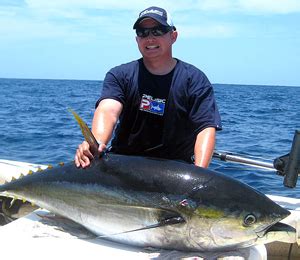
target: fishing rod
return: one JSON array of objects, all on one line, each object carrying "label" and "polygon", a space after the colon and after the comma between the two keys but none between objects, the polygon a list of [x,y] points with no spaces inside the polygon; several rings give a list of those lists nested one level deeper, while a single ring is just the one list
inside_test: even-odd
[{"label": "fishing rod", "polygon": [[245,157],[241,155],[236,155],[232,153],[214,151],[213,157],[222,161],[226,161],[248,165],[265,169],[277,171],[278,175],[284,176],[283,184],[287,187],[292,188],[296,187],[297,181],[300,174],[300,130],[296,130],[295,132],[291,149],[289,153],[285,155],[275,158],[272,163],[263,161],[256,160]]}]

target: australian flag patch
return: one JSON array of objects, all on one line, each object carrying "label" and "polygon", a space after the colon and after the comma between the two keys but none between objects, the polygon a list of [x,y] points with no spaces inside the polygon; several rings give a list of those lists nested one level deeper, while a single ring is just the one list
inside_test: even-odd
[{"label": "australian flag patch", "polygon": [[140,110],[143,111],[163,116],[164,113],[166,100],[165,99],[153,98],[153,97],[149,95],[143,94],[142,99],[140,105]]}]

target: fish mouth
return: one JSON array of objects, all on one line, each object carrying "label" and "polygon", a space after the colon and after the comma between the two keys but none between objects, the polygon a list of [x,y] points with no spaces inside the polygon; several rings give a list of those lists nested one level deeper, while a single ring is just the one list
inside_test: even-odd
[{"label": "fish mouth", "polygon": [[276,205],[275,209],[274,207],[274,212],[273,216],[267,218],[266,221],[273,219],[273,221],[261,226],[256,229],[255,228],[255,232],[259,238],[263,237],[266,233],[276,231],[285,231],[284,224],[279,222],[289,216],[291,213],[290,211],[278,205]]},{"label": "fish mouth", "polygon": [[257,236],[257,237],[261,238],[267,234],[267,233],[274,232],[280,232],[295,233],[296,231],[297,230],[293,227],[287,224],[280,222],[274,222],[274,224],[268,225],[268,227],[258,230],[255,231]]}]

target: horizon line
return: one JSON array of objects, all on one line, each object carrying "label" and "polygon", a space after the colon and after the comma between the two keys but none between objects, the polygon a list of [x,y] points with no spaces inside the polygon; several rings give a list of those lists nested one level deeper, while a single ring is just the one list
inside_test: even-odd
[{"label": "horizon line", "polygon": [[[103,79],[76,79],[64,78],[60,79],[56,78],[14,78],[4,77],[0,77],[0,80],[4,80],[2,79],[9,80],[42,80],[65,81],[98,81],[103,82]],[[210,83],[213,85],[224,85],[243,86],[263,86],[282,87],[300,87],[300,85],[284,85],[280,84],[272,85],[265,84],[245,83],[221,83],[217,82],[215,83]]]}]

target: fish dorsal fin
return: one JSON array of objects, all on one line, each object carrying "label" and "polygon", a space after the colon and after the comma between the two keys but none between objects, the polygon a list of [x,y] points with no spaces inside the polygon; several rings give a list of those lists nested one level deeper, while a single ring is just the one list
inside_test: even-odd
[{"label": "fish dorsal fin", "polygon": [[74,111],[71,109],[68,110],[73,114],[81,129],[81,131],[85,139],[88,143],[89,144],[91,153],[95,156],[100,154],[99,153],[98,150],[99,144],[89,128],[82,118]]},{"label": "fish dorsal fin", "polygon": [[98,238],[109,238],[109,237],[121,235],[139,231],[141,231],[156,228],[166,226],[185,223],[185,221],[183,217],[178,215],[179,216],[168,217],[170,218],[165,218],[161,220],[154,224],[143,227],[136,229],[126,231],[118,233],[102,235],[97,237]]}]

